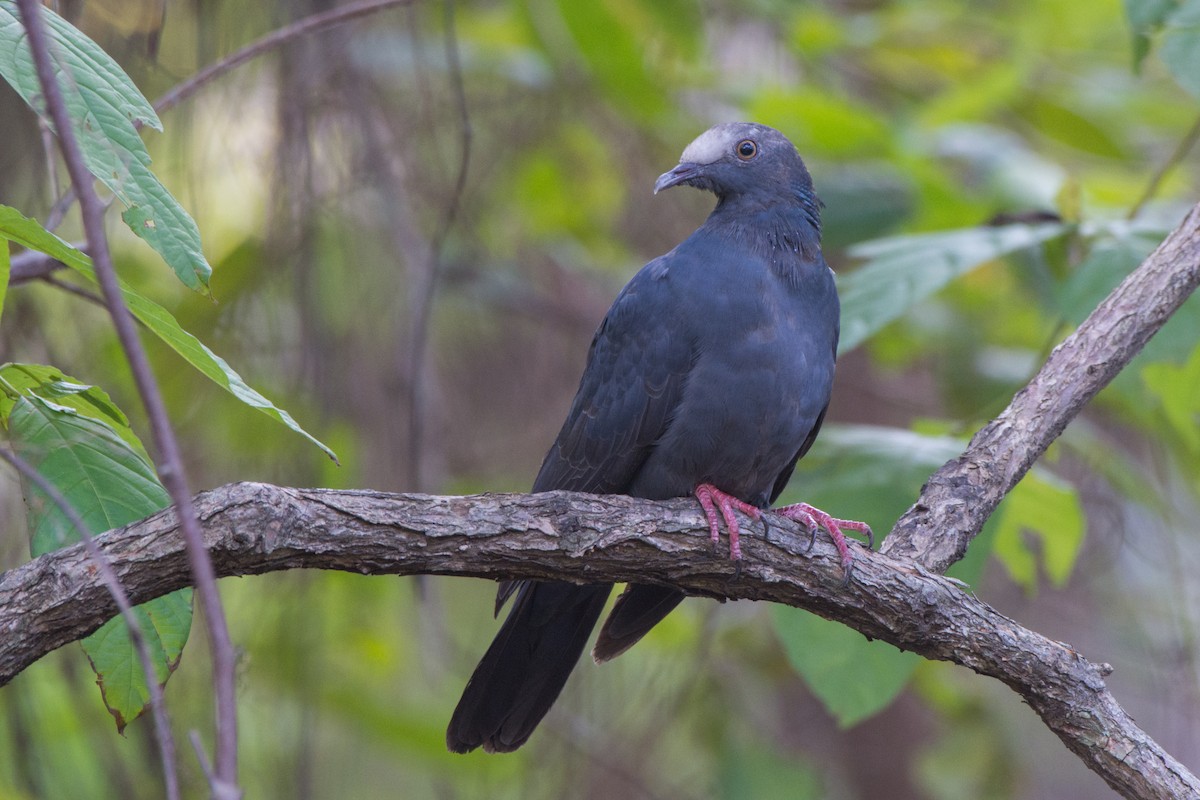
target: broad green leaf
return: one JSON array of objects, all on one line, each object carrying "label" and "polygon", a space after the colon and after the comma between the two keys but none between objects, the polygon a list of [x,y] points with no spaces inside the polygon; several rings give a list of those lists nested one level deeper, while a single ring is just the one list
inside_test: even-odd
[{"label": "broad green leaf", "polygon": [[[199,231],[192,219],[149,169],[150,157],[134,124],[146,124],[161,131],[161,124],[151,105],[117,64],[101,48],[49,9],[43,9],[43,18],[54,41],[54,67],[88,168],[127,208],[123,217],[134,232],[156,250],[186,286],[207,295],[211,269],[203,254]],[[13,2],[0,0],[0,72],[47,124],[53,126],[45,107],[21,20]]]},{"label": "broad green leaf", "polygon": [[[144,711],[151,697],[138,656],[133,650],[124,619],[118,616],[110,620],[81,642],[94,672],[106,706],[113,716],[119,731]],[[189,634],[193,611],[191,588],[169,594],[133,608],[155,668],[155,680],[163,686],[177,667]]]},{"label": "broad green leaf", "polygon": [[1021,224],[970,228],[946,232],[890,237],[860,244],[850,249],[850,255],[868,262],[839,280],[842,309],[842,328],[839,352],[849,351],[920,302],[944,287],[956,278],[987,262],[1040,245],[1065,234],[1070,226],[1057,223]]},{"label": "broad green leaf", "polygon": [[[93,535],[143,518],[169,505],[169,498],[148,461],[105,422],[34,394],[22,394],[8,409],[6,424],[13,449],[63,494]],[[82,642],[93,666],[106,704],[120,730],[143,711],[150,692],[123,619],[118,616]],[[176,666],[191,627],[191,590],[187,589],[143,604],[138,611],[143,636],[155,667],[154,680],[164,683]],[[31,535],[31,553],[36,556],[78,541],[80,537],[63,511],[32,483],[25,488]]]},{"label": "broad green leaf", "polygon": [[798,463],[796,474],[779,500],[780,504],[806,501],[823,508],[835,516],[856,518],[868,522],[879,535],[885,534],[913,501],[920,487],[933,471],[962,452],[966,443],[954,437],[925,435],[900,428],[864,425],[829,425],[823,429],[812,450]]},{"label": "broad green leaf", "polygon": [[1160,46],[1160,56],[1178,83],[1196,98],[1200,99],[1200,0],[1183,0],[1176,11],[1169,16],[1164,27],[1162,42]]},{"label": "broad green leaf", "polygon": [[[285,425],[311,441],[336,462],[337,456],[330,448],[307,432],[284,410],[279,408],[245,383],[239,374],[195,337],[183,329],[166,309],[139,294],[122,282],[121,291],[132,314],[153,333],[208,378],[243,402]],[[95,283],[96,277],[89,258],[83,253],[11,207],[0,205],[0,235],[51,256]]]},{"label": "broad green leaf", "polygon": [[[1069,577],[1083,542],[1085,527],[1084,513],[1075,489],[1046,471],[1034,470],[1027,474],[1003,501],[988,524],[995,527],[993,552],[1012,578],[1029,592],[1035,591],[1038,583],[1038,555],[1049,580],[1056,586],[1063,586]],[[1037,537],[1036,546],[1026,537]]]},{"label": "broad green leaf", "polygon": [[[11,405],[7,418],[8,431],[15,450],[69,499],[91,531],[99,533],[144,517],[169,505],[169,498],[148,462],[132,448],[106,423],[34,394],[24,394]],[[31,550],[36,557],[79,540],[69,521],[57,507],[37,508],[31,527]],[[34,496],[39,494],[35,487],[31,487]],[[41,505],[49,503],[43,497]]]},{"label": "broad green leaf", "polygon": [[0,393],[0,421],[7,418],[18,397],[9,395],[9,390],[17,395],[35,395],[54,405],[96,420],[108,426],[146,461],[151,461],[140,440],[131,429],[127,418],[103,390],[83,383],[64,374],[55,367],[33,364],[7,363],[0,366],[0,387],[7,391]]},{"label": "broad green leaf", "polygon": [[903,689],[921,659],[916,654],[899,650],[887,643],[867,640],[862,634],[846,626],[826,620],[806,611],[774,604],[771,611],[775,629],[781,640],[791,664],[842,727],[849,727],[886,708]]}]

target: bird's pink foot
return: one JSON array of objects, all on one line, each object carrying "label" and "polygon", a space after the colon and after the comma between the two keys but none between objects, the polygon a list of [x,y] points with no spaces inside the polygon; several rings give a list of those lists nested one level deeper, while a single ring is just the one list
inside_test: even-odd
[{"label": "bird's pink foot", "polygon": [[716,488],[710,484],[699,484],[693,492],[701,506],[708,520],[714,550],[719,542],[720,522],[717,515],[719,511],[728,531],[730,543],[729,551],[731,560],[739,561],[742,559],[739,538],[739,525],[733,510],[736,509],[755,519],[760,519],[762,513],[760,509]]},{"label": "bird's pink foot", "polygon": [[800,522],[808,528],[811,536],[810,547],[818,529],[822,528],[826,530],[838,551],[845,576],[844,583],[849,583],[853,567],[853,558],[847,544],[843,529],[856,531],[866,536],[868,549],[873,549],[874,539],[870,526],[862,522],[835,518],[823,511],[806,503],[799,503],[773,510],[778,514]]}]

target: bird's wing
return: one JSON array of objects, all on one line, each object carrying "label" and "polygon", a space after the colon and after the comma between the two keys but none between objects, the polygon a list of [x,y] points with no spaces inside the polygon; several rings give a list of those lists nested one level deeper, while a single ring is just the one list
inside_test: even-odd
[{"label": "bird's wing", "polygon": [[[648,263],[621,291],[593,338],[578,391],[561,430],[547,454],[533,486],[533,492],[566,490],[596,493],[623,493],[627,488],[666,429],[680,401],[689,371],[693,365],[693,343],[683,320],[674,315],[669,297],[669,267],[674,252]],[[521,581],[500,581],[494,611],[497,616],[510,596],[526,583]]]},{"label": "bird's wing", "polygon": [[678,319],[668,298],[670,290],[668,269],[670,254],[648,264],[622,291],[594,336],[580,386],[562,429],[548,453],[533,486],[534,492],[559,489],[597,493],[624,493],[669,423],[680,400],[693,360],[693,343],[682,319]]},{"label": "bird's wing", "polygon": [[[789,482],[797,463],[807,453],[814,443],[820,431],[829,406],[828,401],[821,410],[814,423],[791,462],[777,477],[770,494],[769,503],[774,504]],[[835,363],[837,356],[837,344],[840,337],[840,320],[835,327],[833,339],[833,356]]]}]

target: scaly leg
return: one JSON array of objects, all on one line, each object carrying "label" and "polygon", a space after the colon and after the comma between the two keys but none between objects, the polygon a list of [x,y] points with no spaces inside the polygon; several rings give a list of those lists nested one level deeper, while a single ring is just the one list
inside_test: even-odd
[{"label": "scaly leg", "polygon": [[850,552],[842,529],[858,531],[866,536],[868,549],[873,549],[874,541],[873,533],[868,524],[858,521],[838,519],[817,508],[806,503],[799,503],[773,510],[778,514],[800,522],[808,528],[813,538],[810,542],[815,541],[815,535],[818,528],[825,528],[838,551],[845,576],[844,585],[849,583],[853,567],[853,557]]},{"label": "scaly leg", "polygon": [[719,541],[720,522],[717,515],[718,509],[729,533],[730,546],[729,551],[731,560],[740,561],[742,557],[739,540],[739,525],[733,510],[736,509],[755,519],[760,519],[762,514],[760,509],[720,490],[711,484],[699,484],[693,492],[703,509],[709,524],[714,551]]}]

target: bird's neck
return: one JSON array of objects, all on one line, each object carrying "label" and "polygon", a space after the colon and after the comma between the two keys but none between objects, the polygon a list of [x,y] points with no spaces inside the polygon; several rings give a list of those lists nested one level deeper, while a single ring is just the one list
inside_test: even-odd
[{"label": "bird's neck", "polygon": [[741,195],[722,196],[709,219],[710,225],[723,227],[739,240],[756,250],[782,269],[793,270],[797,262],[813,263],[821,260],[821,244],[820,203],[811,191],[797,190],[791,197],[766,201]]}]

